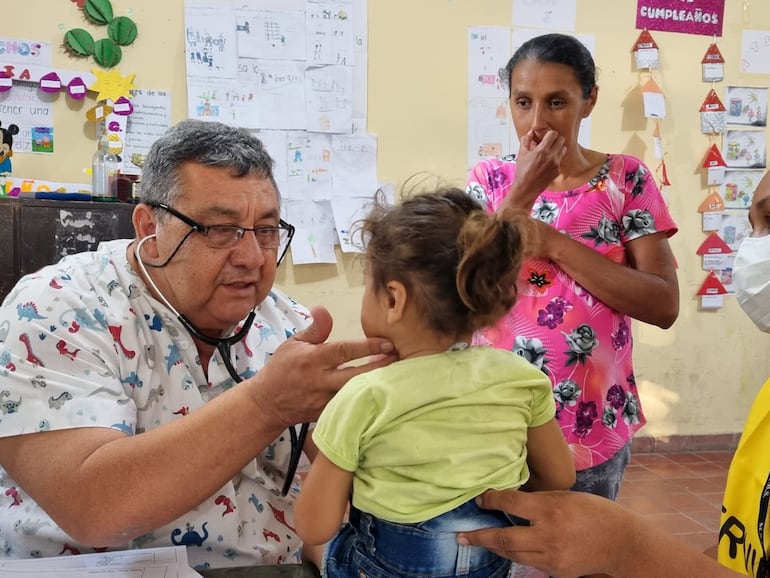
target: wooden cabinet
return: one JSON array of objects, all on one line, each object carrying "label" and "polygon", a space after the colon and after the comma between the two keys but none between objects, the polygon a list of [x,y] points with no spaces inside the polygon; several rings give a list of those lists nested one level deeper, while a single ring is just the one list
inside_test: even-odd
[{"label": "wooden cabinet", "polygon": [[65,255],[95,249],[101,241],[123,238],[134,238],[134,232],[131,217],[135,205],[126,203],[41,200],[12,198],[0,198],[0,302],[8,294],[19,278],[44,266],[56,262]]}]

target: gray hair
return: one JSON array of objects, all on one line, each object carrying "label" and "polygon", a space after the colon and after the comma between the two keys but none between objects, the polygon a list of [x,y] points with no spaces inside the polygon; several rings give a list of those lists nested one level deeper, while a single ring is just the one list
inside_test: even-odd
[{"label": "gray hair", "polygon": [[144,163],[141,180],[141,201],[150,204],[164,203],[172,206],[181,193],[179,185],[179,170],[185,163],[195,163],[207,166],[228,168],[232,176],[238,178],[254,173],[270,180],[278,194],[278,189],[273,174],[274,162],[259,139],[246,130],[221,123],[187,119],[173,126],[151,146]]}]

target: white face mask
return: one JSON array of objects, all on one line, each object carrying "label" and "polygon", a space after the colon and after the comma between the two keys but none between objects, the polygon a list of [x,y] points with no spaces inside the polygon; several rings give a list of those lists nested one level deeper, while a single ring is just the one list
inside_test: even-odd
[{"label": "white face mask", "polygon": [[734,283],[738,301],[744,311],[760,330],[764,332],[770,332],[770,235],[759,237],[747,237],[743,239],[736,256],[733,271]]}]

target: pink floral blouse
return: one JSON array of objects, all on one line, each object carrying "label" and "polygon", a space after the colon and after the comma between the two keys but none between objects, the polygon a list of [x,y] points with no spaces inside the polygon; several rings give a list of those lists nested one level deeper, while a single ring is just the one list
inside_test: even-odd
[{"label": "pink floral blouse", "polygon": [[[494,326],[477,333],[473,342],[514,351],[545,372],[552,382],[558,420],[575,459],[576,469],[583,470],[599,465],[617,453],[646,422],[639,399],[632,362],[631,318],[612,309],[594,297],[554,263],[542,258],[524,262],[518,284],[518,300],[512,310]],[[569,191],[544,191],[533,205],[531,215],[618,263],[627,264],[626,242],[659,231],[673,236],[677,229],[650,171],[640,160],[628,155],[608,155],[607,160],[597,175],[584,185]],[[516,163],[511,157],[480,161],[470,173],[466,191],[493,211],[500,206],[515,177]]]}]

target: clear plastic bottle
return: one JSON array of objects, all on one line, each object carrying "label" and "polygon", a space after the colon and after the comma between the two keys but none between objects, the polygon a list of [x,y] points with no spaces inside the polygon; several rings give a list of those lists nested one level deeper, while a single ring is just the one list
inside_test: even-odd
[{"label": "clear plastic bottle", "polygon": [[103,199],[118,200],[118,185],[119,163],[117,156],[110,151],[109,146],[109,139],[106,134],[101,136],[98,143],[98,147],[92,158],[92,197],[99,199]]}]

